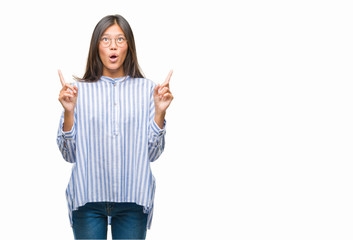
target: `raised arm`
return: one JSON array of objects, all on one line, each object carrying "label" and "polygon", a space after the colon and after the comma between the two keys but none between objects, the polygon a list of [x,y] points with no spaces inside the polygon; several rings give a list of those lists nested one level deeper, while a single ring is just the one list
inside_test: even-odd
[{"label": "raised arm", "polygon": [[66,83],[60,70],[58,70],[59,76],[62,86],[59,96],[59,100],[62,105],[64,109],[63,113],[61,117],[58,131],[57,136],[57,142],[59,149],[62,154],[63,158],[67,161],[72,163],[76,161],[75,155],[76,145],[76,139],[75,116],[75,108],[78,94],[78,90],[77,86],[73,86],[67,83]]},{"label": "raised arm", "polygon": [[172,77],[173,70],[171,70],[168,75],[166,79],[161,85],[157,85],[154,89],[153,98],[154,96],[155,113],[155,117],[154,119],[157,124],[160,128],[163,128],[164,119],[166,114],[166,111],[170,104],[173,99],[173,95],[170,91],[170,86],[169,86],[171,75]]},{"label": "raised arm", "polygon": [[153,98],[150,103],[150,116],[149,139],[149,144],[148,148],[149,152],[149,158],[151,162],[156,161],[162,153],[164,149],[165,143],[165,123],[166,123],[165,119],[166,111],[170,104],[173,99],[173,95],[171,94],[169,84],[172,73],[172,71],[170,71],[166,79],[162,84],[155,87],[153,91]]},{"label": "raised arm", "polygon": [[74,110],[76,105],[78,93],[78,89],[77,86],[73,86],[65,82],[64,78],[61,71],[59,70],[58,69],[59,76],[62,86],[62,88],[59,95],[59,99],[58,99],[62,105],[65,111],[64,112],[64,118],[63,131],[70,131],[72,128],[74,121]]}]

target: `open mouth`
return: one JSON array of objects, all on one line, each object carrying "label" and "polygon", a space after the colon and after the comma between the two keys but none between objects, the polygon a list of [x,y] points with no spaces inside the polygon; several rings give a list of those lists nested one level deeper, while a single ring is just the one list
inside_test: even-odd
[{"label": "open mouth", "polygon": [[116,60],[117,59],[117,55],[116,54],[112,54],[108,57],[112,60]]}]

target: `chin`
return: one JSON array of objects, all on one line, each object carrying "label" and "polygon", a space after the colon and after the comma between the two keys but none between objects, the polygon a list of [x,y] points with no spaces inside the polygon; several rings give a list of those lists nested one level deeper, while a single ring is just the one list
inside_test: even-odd
[{"label": "chin", "polygon": [[[115,74],[115,73],[119,72],[122,67],[122,65],[116,65],[110,64],[107,66],[106,64],[104,68],[105,68],[105,71],[111,73],[111,74]],[[103,71],[104,73],[104,70]]]}]

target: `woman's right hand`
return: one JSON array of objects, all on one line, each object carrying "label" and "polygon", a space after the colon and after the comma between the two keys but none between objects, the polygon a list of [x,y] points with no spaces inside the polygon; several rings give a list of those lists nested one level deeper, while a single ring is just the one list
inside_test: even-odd
[{"label": "woman's right hand", "polygon": [[59,100],[66,112],[71,113],[73,113],[76,105],[78,93],[78,89],[77,86],[73,86],[67,83],[66,83],[60,70],[58,70],[60,80],[62,85],[62,89],[61,89],[58,100]]}]

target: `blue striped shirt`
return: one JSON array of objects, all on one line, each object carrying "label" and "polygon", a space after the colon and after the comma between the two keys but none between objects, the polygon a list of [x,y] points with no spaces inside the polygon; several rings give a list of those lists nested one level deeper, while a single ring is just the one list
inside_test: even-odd
[{"label": "blue striped shirt", "polygon": [[161,130],[154,120],[154,107],[153,92],[155,85],[152,81],[142,78],[123,77],[114,79],[103,76],[96,82],[77,82],[78,94],[74,117],[74,124],[71,130],[67,132],[62,131],[64,115],[61,116],[57,137],[57,143],[64,159],[73,164],[71,177],[66,192],[66,196],[68,204],[70,221],[72,226],[72,212],[88,202],[133,202],[144,207],[144,213],[148,214],[147,228],[150,228],[153,212],[153,205],[155,190],[155,180],[150,168],[150,163],[156,160],[164,150],[165,126]]}]

